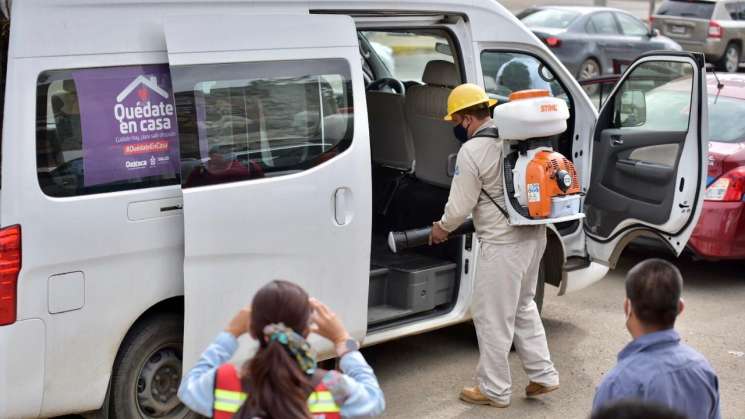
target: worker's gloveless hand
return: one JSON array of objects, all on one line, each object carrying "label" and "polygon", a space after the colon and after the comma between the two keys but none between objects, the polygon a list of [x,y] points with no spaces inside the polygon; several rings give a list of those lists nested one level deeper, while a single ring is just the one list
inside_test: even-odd
[{"label": "worker's gloveless hand", "polygon": [[314,310],[312,317],[311,332],[315,333],[331,341],[336,346],[343,346],[346,340],[350,339],[350,336],[339,318],[326,305],[311,297],[310,303]]},{"label": "worker's gloveless hand", "polygon": [[440,226],[439,222],[434,222],[432,226],[432,230],[430,236],[429,243],[430,245],[435,244],[439,244],[447,241],[449,233],[444,229]]},{"label": "worker's gloveless hand", "polygon": [[250,305],[243,308],[235,315],[226,328],[225,331],[231,334],[237,338],[244,334],[249,332],[251,327],[251,307]]}]

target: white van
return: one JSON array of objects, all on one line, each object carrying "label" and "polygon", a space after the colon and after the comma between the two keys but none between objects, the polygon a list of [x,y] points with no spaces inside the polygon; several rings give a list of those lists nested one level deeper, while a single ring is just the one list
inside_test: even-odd
[{"label": "white van", "polygon": [[[541,86],[567,101],[571,112],[568,131],[555,139],[554,147],[574,162],[580,175],[586,220],[552,226],[541,279],[563,293],[590,285],[612,268],[625,244],[641,232],[651,232],[680,253],[697,219],[702,198],[707,114],[703,58],[694,54],[664,53],[643,56],[631,66],[599,114],[569,72],[528,29],[494,0],[313,1],[24,0],[4,3],[10,26],[3,108],[0,229],[0,418],[34,417],[93,411],[119,418],[180,418],[190,415],[175,396],[181,375],[236,310],[248,303],[256,289],[274,277],[293,280],[330,305],[343,319],[352,334],[369,345],[466,321],[479,242],[470,236],[400,254],[391,254],[384,245],[388,231],[428,225],[441,214],[451,180],[447,165],[459,147],[443,117],[449,90],[466,81],[485,86],[490,94],[504,102],[512,91]],[[661,117],[651,111],[659,100],[679,102],[679,112]]]}]

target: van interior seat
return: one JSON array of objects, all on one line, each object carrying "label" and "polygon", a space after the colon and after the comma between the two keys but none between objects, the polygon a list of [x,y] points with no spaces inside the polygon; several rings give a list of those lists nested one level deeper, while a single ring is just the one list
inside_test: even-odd
[{"label": "van interior seat", "polygon": [[378,91],[369,91],[366,95],[368,110],[370,141],[372,160],[375,164],[396,169],[405,172],[412,172],[414,168],[415,154],[412,136],[405,117],[405,96],[400,94]]},{"label": "van interior seat", "polygon": [[452,179],[448,172],[449,159],[457,153],[461,144],[454,138],[451,123],[442,119],[447,113],[447,100],[451,90],[462,82],[455,64],[442,60],[434,60],[427,63],[422,78],[424,85],[410,87],[407,91],[405,104],[406,116],[412,135],[416,165],[416,178],[436,186],[449,188]]}]

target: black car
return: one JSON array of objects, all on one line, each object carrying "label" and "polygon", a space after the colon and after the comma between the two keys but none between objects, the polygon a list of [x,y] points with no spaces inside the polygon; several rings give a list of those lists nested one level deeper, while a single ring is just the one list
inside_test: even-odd
[{"label": "black car", "polygon": [[592,7],[541,6],[527,9],[516,16],[535,33],[556,55],[569,70],[580,80],[616,73],[640,55],[648,51],[657,50],[683,50],[678,43],[651,30],[642,21],[630,14],[621,10],[610,8]]}]

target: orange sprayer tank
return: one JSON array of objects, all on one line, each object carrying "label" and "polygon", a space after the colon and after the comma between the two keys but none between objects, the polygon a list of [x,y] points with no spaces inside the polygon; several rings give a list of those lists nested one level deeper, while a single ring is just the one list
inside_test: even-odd
[{"label": "orange sprayer tank", "polygon": [[549,151],[539,151],[526,167],[525,181],[529,213],[532,218],[545,218],[550,216],[552,208],[552,198],[579,193],[580,189],[574,165],[560,153]]}]

